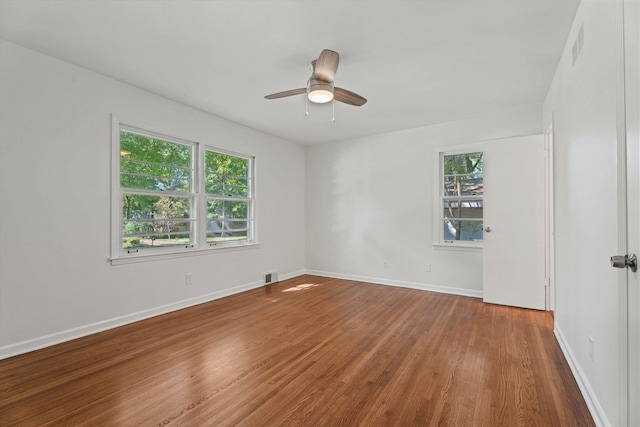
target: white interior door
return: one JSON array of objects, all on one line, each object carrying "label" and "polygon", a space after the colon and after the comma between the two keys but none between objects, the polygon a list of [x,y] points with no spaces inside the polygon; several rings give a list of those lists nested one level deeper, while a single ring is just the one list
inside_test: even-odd
[{"label": "white interior door", "polygon": [[[624,159],[626,163],[626,182],[622,176],[623,186],[621,209],[626,206],[626,222],[623,218],[620,252],[640,255],[640,5],[635,1],[624,1],[624,44],[625,130]],[[625,273],[621,274],[619,286],[620,292],[621,331],[622,331],[620,351],[626,361],[627,379],[620,381],[627,390],[621,389],[622,393],[626,392],[628,399],[626,403],[627,426],[640,426],[640,269],[634,272],[627,268]]]},{"label": "white interior door", "polygon": [[483,237],[483,298],[485,302],[513,306],[543,310],[545,306],[545,288],[544,247],[545,243],[544,202],[544,139],[542,135],[531,136],[483,142],[484,162],[484,206],[483,219],[485,230]]}]

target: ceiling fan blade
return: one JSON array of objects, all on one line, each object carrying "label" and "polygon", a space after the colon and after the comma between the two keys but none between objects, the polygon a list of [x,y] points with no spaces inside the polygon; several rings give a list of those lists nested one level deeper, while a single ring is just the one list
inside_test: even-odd
[{"label": "ceiling fan blade", "polygon": [[353,92],[335,86],[334,91],[334,99],[341,102],[351,105],[356,106],[360,106],[364,105],[367,101],[365,98]]},{"label": "ceiling fan blade", "polygon": [[276,93],[265,96],[266,99],[274,99],[291,96],[306,93],[307,89],[305,88],[301,88],[297,89],[294,89]]},{"label": "ceiling fan blade", "polygon": [[336,52],[331,50],[325,49],[320,54],[315,64],[314,74],[316,78],[324,81],[329,83],[333,82],[338,67],[339,59],[339,54]]}]

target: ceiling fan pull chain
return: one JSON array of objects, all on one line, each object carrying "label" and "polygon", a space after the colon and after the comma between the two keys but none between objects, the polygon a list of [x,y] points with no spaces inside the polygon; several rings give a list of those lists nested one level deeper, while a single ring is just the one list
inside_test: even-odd
[{"label": "ceiling fan pull chain", "polygon": [[335,98],[333,98],[332,103],[332,122],[335,122]]},{"label": "ceiling fan pull chain", "polygon": [[308,80],[307,83],[307,92],[305,98],[305,115],[307,118],[309,114],[308,109],[308,101],[309,103],[308,95],[310,88],[310,80]]}]

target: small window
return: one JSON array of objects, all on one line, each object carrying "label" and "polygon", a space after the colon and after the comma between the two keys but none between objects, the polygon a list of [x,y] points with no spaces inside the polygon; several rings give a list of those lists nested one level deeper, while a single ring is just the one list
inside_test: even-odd
[{"label": "small window", "polygon": [[114,118],[114,130],[119,135],[114,141],[114,192],[113,196],[114,238],[112,258],[133,258],[139,255],[181,253],[210,248],[250,244],[254,242],[254,206],[253,157],[226,152],[202,144],[160,134],[121,124]]},{"label": "small window", "polygon": [[462,246],[480,246],[483,238],[483,151],[462,151],[444,152],[440,151],[438,156],[439,162],[437,213],[436,212],[438,244]]}]

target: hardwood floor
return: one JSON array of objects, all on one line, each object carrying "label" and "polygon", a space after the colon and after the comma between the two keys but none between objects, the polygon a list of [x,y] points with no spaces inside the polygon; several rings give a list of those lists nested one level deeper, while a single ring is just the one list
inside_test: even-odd
[{"label": "hardwood floor", "polygon": [[593,421],[552,332],[552,321],[550,313],[484,304],[478,299],[312,276],[300,277],[30,353],[0,361],[0,426],[71,425],[128,426],[180,425],[195,426],[548,426],[593,426]]}]

